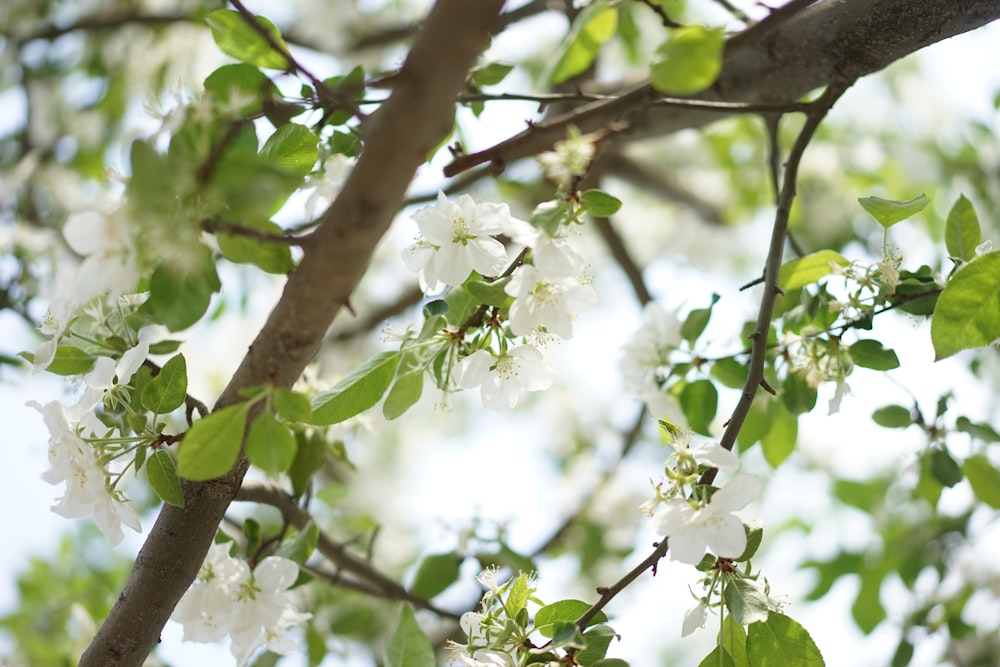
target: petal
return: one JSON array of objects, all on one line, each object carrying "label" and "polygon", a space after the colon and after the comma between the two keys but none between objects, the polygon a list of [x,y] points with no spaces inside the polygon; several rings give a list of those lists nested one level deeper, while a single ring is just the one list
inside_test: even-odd
[{"label": "petal", "polygon": [[481,349],[466,357],[460,360],[457,365],[456,374],[457,381],[460,386],[464,388],[473,388],[480,385],[485,381],[489,374],[489,368],[493,365],[494,361],[492,354],[485,350]]},{"label": "petal", "polygon": [[689,528],[669,536],[669,546],[672,560],[683,562],[692,565],[697,565],[704,556],[707,544],[701,535],[700,531]]},{"label": "petal", "polygon": [[296,580],[299,574],[299,567],[295,562],[286,558],[273,556],[266,558],[260,562],[254,571],[254,579],[259,588],[266,593],[278,593],[287,590]]},{"label": "petal", "polygon": [[468,243],[466,247],[466,256],[472,267],[483,276],[496,276],[505,268],[508,261],[506,250],[502,243],[491,237],[480,237]]},{"label": "petal", "polygon": [[109,225],[108,219],[103,215],[94,211],[86,211],[70,215],[63,226],[63,235],[70,247],[77,253],[81,255],[88,255],[106,247],[106,239],[109,235],[107,230]]},{"label": "petal", "polygon": [[746,534],[742,522],[732,514],[715,514],[701,526],[702,534],[712,552],[718,556],[726,558],[738,558],[746,548]]},{"label": "petal", "polygon": [[714,467],[723,472],[732,472],[736,470],[738,466],[738,457],[730,451],[725,449],[716,441],[707,441],[702,443],[692,450],[695,460],[700,463]]},{"label": "petal", "polygon": [[696,607],[690,610],[685,614],[682,627],[682,637],[690,635],[697,629],[704,628],[707,620],[707,608],[704,603],[699,603]]},{"label": "petal", "polygon": [[137,345],[124,353],[121,358],[117,370],[117,381],[120,386],[128,383],[133,375],[141,366],[147,357],[148,351],[150,345],[149,341],[140,341]]},{"label": "petal", "polygon": [[723,487],[714,494],[709,503],[709,508],[716,512],[730,512],[740,510],[760,495],[762,485],[760,478],[755,475],[744,474],[735,476]]},{"label": "petal", "polygon": [[472,265],[465,246],[449,242],[441,247],[432,258],[430,263],[435,273],[437,280],[453,286],[461,285],[471,273]]},{"label": "petal", "polygon": [[678,499],[673,499],[666,502],[664,508],[660,510],[655,519],[657,523],[657,531],[660,535],[669,536],[687,527],[690,523],[695,511],[686,501]]}]

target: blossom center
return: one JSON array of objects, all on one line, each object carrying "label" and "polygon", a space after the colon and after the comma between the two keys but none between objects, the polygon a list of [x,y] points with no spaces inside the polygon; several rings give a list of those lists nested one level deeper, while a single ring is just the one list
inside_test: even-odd
[{"label": "blossom center", "polygon": [[452,242],[466,245],[471,240],[473,240],[477,237],[471,233],[471,229],[464,215],[452,216],[452,227],[453,235]]},{"label": "blossom center", "polygon": [[495,371],[502,381],[507,381],[519,375],[520,365],[515,358],[507,355],[503,355],[496,360]]}]

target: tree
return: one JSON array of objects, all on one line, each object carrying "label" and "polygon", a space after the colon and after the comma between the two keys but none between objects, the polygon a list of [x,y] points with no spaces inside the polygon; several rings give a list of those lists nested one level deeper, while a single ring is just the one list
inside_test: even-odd
[{"label": "tree", "polygon": [[[622,665],[614,626],[620,594],[673,560],[695,566],[694,606],[682,621],[685,635],[719,616],[707,664],[824,664],[809,632],[769,589],[789,573],[760,569],[756,551],[794,528],[743,521],[768,478],[794,462],[811,414],[837,411],[855,383],[905,370],[903,346],[922,345],[982,384],[991,380],[1000,330],[1000,252],[991,250],[978,217],[997,193],[989,175],[988,128],[974,126],[956,149],[882,125],[869,134],[881,152],[875,165],[809,172],[808,147],[838,149],[866,135],[825,119],[848,90],[871,72],[901,78],[892,63],[936,42],[980,27],[1000,16],[1000,2],[793,0],[778,8],[659,1],[564,3],[439,0],[425,13],[398,2],[371,16],[345,5],[270,8],[279,27],[239,3],[180,3],[170,11],[112,3],[90,11],[57,3],[22,3],[6,10],[5,52],[15,56],[3,86],[20,91],[28,111],[3,151],[6,220],[23,234],[10,242],[4,306],[41,330],[45,341],[23,356],[34,369],[81,378],[78,399],[32,404],[51,431],[46,482],[67,485],[54,510],[70,517],[90,516],[113,545],[149,511],[157,515],[119,595],[110,576],[87,601],[100,626],[80,659],[80,665],[142,665],[171,616],[194,641],[228,639],[240,665],[260,647],[286,654],[302,631],[310,665],[325,659],[331,635],[356,639],[384,664],[503,664]],[[995,623],[969,618],[968,602],[983,591],[984,568],[964,572],[957,562],[999,504],[1000,473],[989,446],[1000,438],[988,412],[938,392],[933,410],[915,389],[903,386],[883,404],[864,406],[879,427],[920,432],[891,467],[866,466],[860,479],[827,469],[829,505],[859,509],[871,522],[870,542],[799,561],[819,577],[809,597],[820,601],[842,576],[859,578],[852,620],[865,633],[888,621],[883,597],[892,585],[910,592],[892,664],[907,665],[924,635],[940,637],[939,659],[975,665],[996,662]],[[390,545],[355,497],[427,428],[459,429],[472,440],[489,424],[511,441],[539,429],[552,436],[555,478],[567,481],[603,461],[578,509],[559,519],[539,548],[524,550],[500,525],[455,530],[449,547]],[[188,387],[206,384],[182,332],[211,329],[224,309],[256,296],[266,276],[283,288],[236,369],[212,402]],[[618,313],[614,272],[624,275],[645,319],[623,351],[624,397],[607,404],[572,389],[569,351],[587,328],[607,332]],[[659,537],[652,548],[605,539],[614,526],[639,522],[602,513],[622,468],[638,458],[655,482],[645,508]],[[717,265],[693,249],[671,257],[655,226],[666,216],[711,235]],[[653,272],[688,262],[708,267],[687,301],[653,282]],[[221,65],[175,89],[171,79],[210,35]],[[515,101],[537,103],[537,115],[509,136],[491,136],[489,122]],[[546,574],[563,570],[562,553],[588,592],[541,601]],[[40,645],[20,632],[15,662],[75,658],[55,641]],[[510,62],[483,54],[491,44],[520,34],[539,48]],[[563,42],[553,49],[528,19],[566,17]],[[485,472],[483,487],[513,498],[524,478]],[[151,99],[159,126],[136,133],[136,108]],[[930,320],[929,331],[891,333],[899,315]],[[749,233],[768,211],[768,247],[751,247]],[[34,608],[28,600],[2,622],[16,633]],[[473,562],[486,592],[473,597],[464,586]],[[921,173],[896,150],[938,164],[935,174]],[[308,365],[344,374],[320,387]],[[417,238],[390,249],[394,223]],[[387,317],[398,324],[377,344],[372,334]],[[537,517],[556,511],[541,495],[530,506]],[[233,512],[236,504],[274,508],[276,514]],[[97,189],[111,204],[72,199]],[[72,270],[59,257],[62,239],[75,257]],[[490,422],[487,410],[511,411],[512,420]],[[609,464],[606,444],[611,430],[621,430]],[[344,427],[373,418],[370,435]],[[50,294],[45,284],[52,270],[64,283]],[[105,163],[119,164],[127,175],[109,176]]]}]

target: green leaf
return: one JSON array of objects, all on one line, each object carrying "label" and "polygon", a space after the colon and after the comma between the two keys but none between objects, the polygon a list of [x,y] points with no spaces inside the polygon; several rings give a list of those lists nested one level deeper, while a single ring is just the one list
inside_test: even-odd
[{"label": "green leaf", "polygon": [[[211,30],[213,38],[222,52],[240,61],[269,69],[288,70],[291,66],[286,57],[274,49],[268,42],[254,27],[250,26],[241,14],[235,10],[219,9],[209,14],[204,18]],[[278,30],[270,20],[256,15],[255,20],[271,37],[273,41],[287,54],[288,48]]]},{"label": "green leaf", "polygon": [[244,402],[221,409],[195,422],[185,435],[178,453],[178,475],[190,480],[201,481],[215,478],[223,475],[230,470],[236,461],[242,444],[250,403]]},{"label": "green leaf", "polygon": [[[535,628],[545,637],[552,637],[555,624],[561,622],[574,622],[590,608],[590,604],[580,600],[572,599],[558,601],[540,608],[534,617]],[[589,624],[603,623],[607,621],[607,617],[602,611],[589,620]]]},{"label": "green leaf", "polygon": [[913,418],[909,409],[898,405],[889,405],[875,410],[871,416],[874,422],[886,428],[905,428],[913,424]]},{"label": "green leaf", "polygon": [[313,521],[309,521],[302,531],[300,531],[293,540],[283,543],[280,548],[276,551],[275,555],[287,558],[301,565],[307,561],[314,551],[318,543],[319,533],[319,529]]},{"label": "green leaf", "polygon": [[803,374],[792,372],[787,374],[782,384],[780,396],[781,401],[790,412],[796,416],[809,412],[814,408],[817,400],[817,389],[809,385]]},{"label": "green leaf", "polygon": [[773,468],[777,468],[781,463],[785,461],[795,448],[797,437],[797,419],[784,406],[780,401],[771,401],[768,410],[768,417],[770,421],[770,427],[761,439],[761,443],[765,459]]},{"label": "green leaf", "polygon": [[308,422],[311,417],[312,411],[308,397],[298,392],[282,387],[276,389],[274,396],[274,405],[275,409],[280,416],[287,421],[292,422]]},{"label": "green leaf", "polygon": [[724,358],[712,364],[710,375],[725,386],[734,389],[742,389],[747,377],[748,371],[748,366],[740,362],[733,358]]},{"label": "green leaf", "polygon": [[723,620],[722,627],[719,639],[719,645],[726,650],[731,657],[735,667],[749,667],[749,664],[746,653],[746,632],[741,624],[737,623],[729,614]]},{"label": "green leaf", "polygon": [[845,504],[871,514],[878,507],[883,503],[885,496],[885,485],[882,480],[860,481],[844,479],[837,479],[834,483],[834,496]]},{"label": "green leaf", "polygon": [[569,211],[569,205],[564,200],[550,200],[538,204],[533,210],[530,216],[530,222],[533,226],[550,235],[554,235],[562,223],[568,219]]},{"label": "green leaf", "polygon": [[404,604],[398,621],[386,644],[385,653],[385,667],[436,667],[434,648],[416,621],[413,609],[409,604]]},{"label": "green leaf", "polygon": [[983,422],[973,422],[966,417],[962,416],[956,419],[956,430],[966,433],[987,443],[996,442],[1000,442],[1000,434],[990,424]]},{"label": "green leaf", "polygon": [[945,230],[945,241],[947,250],[950,256],[967,262],[975,257],[975,250],[981,239],[980,223],[972,203],[962,194],[950,210],[947,218]]},{"label": "green leaf", "polygon": [[621,200],[599,189],[590,189],[581,193],[580,198],[580,202],[586,212],[596,218],[605,218],[610,216],[617,212],[622,206]]},{"label": "green leaf", "polygon": [[240,113],[247,117],[256,115],[264,111],[264,101],[279,97],[280,93],[276,85],[255,66],[244,63],[235,63],[222,66],[210,74],[205,80],[203,85],[206,91],[210,93],[219,104],[226,104],[233,96],[238,95],[246,99],[245,105],[240,109]]},{"label": "green leaf", "polygon": [[183,273],[164,265],[157,267],[150,278],[150,296],[145,305],[150,310],[157,322],[164,325],[171,331],[177,331],[187,328],[199,320],[208,308],[212,293],[221,288],[209,248],[201,246],[190,250],[198,253],[201,269],[192,273]]},{"label": "green leaf", "polygon": [[744,552],[738,557],[734,559],[737,562],[745,562],[751,559],[756,553],[762,543],[763,531],[762,525],[758,525],[750,526],[744,523],[744,528],[747,540]]},{"label": "green leaf", "polygon": [[722,28],[709,28],[702,26],[692,25],[673,30],[669,39],[657,49],[650,71],[651,82],[654,88],[666,94],[689,95],[703,90],[713,84],[721,70],[724,45],[724,32]]},{"label": "green leaf", "polygon": [[930,454],[931,460],[931,471],[935,479],[940,482],[943,486],[951,488],[960,482],[963,478],[962,471],[957,461],[953,458],[948,450],[943,448],[934,448]]},{"label": "green leaf", "polygon": [[509,593],[506,606],[506,610],[509,617],[515,617],[521,610],[526,608],[527,602],[531,593],[528,586],[528,575],[522,571],[514,581]]},{"label": "green leaf", "polygon": [[150,345],[149,350],[149,355],[164,355],[171,354],[177,351],[184,341],[173,339],[168,339],[155,342]]},{"label": "green leaf", "polygon": [[411,589],[412,594],[428,600],[433,598],[445,590],[458,579],[463,557],[453,552],[430,555],[423,559],[416,573]]},{"label": "green leaf", "polygon": [[279,241],[286,231],[271,221],[240,222],[240,226],[250,231],[258,231],[275,236],[276,240],[254,237],[248,234],[230,233],[219,232],[216,236],[220,251],[230,262],[253,264],[265,272],[278,275],[288,274],[295,266],[289,245]]},{"label": "green leaf", "polygon": [[784,263],[779,270],[778,284],[781,289],[788,292],[816,282],[833,272],[833,265],[845,266],[849,264],[848,260],[838,253],[832,250],[822,250]]},{"label": "green leaf", "polygon": [[514,298],[506,293],[504,288],[510,281],[510,276],[490,282],[475,280],[468,281],[464,286],[473,297],[481,303],[498,307],[508,307]]},{"label": "green leaf", "polygon": [[247,438],[246,449],[247,456],[252,463],[270,474],[279,474],[289,469],[294,460],[297,449],[297,444],[295,438],[284,425],[277,421],[272,414],[264,412],[252,424]]},{"label": "green leaf", "polygon": [[483,87],[496,85],[502,82],[515,66],[497,62],[493,62],[476,69],[472,72],[471,77],[474,84],[479,87]]},{"label": "green leaf", "polygon": [[710,425],[716,414],[718,401],[718,391],[710,380],[698,380],[684,386],[679,397],[679,402],[690,427],[693,431],[705,435],[710,435]]},{"label": "green leaf", "polygon": [[924,209],[931,202],[923,193],[914,198],[904,201],[889,200],[873,196],[858,199],[859,203],[880,225],[887,229],[893,225],[914,215]]},{"label": "green leaf", "polygon": [[871,569],[866,569],[861,572],[861,585],[851,610],[852,617],[859,629],[867,635],[887,617],[885,609],[880,600],[880,590],[883,577],[882,573]]},{"label": "green leaf", "polygon": [[880,341],[869,339],[864,339],[856,342],[849,347],[848,351],[855,364],[861,367],[882,371],[894,369],[900,366],[899,359],[893,350],[885,347]]},{"label": "green leaf", "polygon": [[297,497],[301,496],[309,489],[309,482],[316,471],[323,463],[327,450],[327,444],[322,435],[316,431],[312,430],[308,432],[296,432],[297,449],[295,457],[291,466],[288,471],[289,478],[292,484],[293,494]]},{"label": "green leaf", "polygon": [[176,471],[176,467],[172,457],[169,452],[159,449],[150,456],[146,462],[145,469],[150,486],[160,499],[169,504],[179,507],[184,507],[184,494]]},{"label": "green leaf", "polygon": [[768,598],[754,581],[737,576],[727,579],[724,592],[724,598],[727,608],[737,623],[744,625],[765,621],[769,613]]},{"label": "green leaf", "polygon": [[593,663],[590,667],[630,667],[630,664],[624,660],[616,658],[612,658],[608,659],[603,659]]},{"label": "green leaf", "polygon": [[312,402],[313,412],[311,424],[320,425],[327,425],[341,422],[370,408],[376,404],[388,388],[392,381],[401,356],[399,351],[384,351],[374,356],[328,391],[315,397]]},{"label": "green leaf", "polygon": [[974,493],[978,499],[994,509],[1000,509],[1000,472],[991,463],[985,455],[979,454],[967,458],[962,465],[962,469],[971,486]]},{"label": "green leaf", "polygon": [[683,339],[693,343],[703,332],[710,320],[713,307],[719,300],[719,295],[713,293],[711,303],[707,308],[697,309],[691,310],[681,327],[680,333]]},{"label": "green leaf", "polygon": [[698,667],[737,667],[731,655],[724,647],[718,645],[699,663]]},{"label": "green leaf", "polygon": [[756,623],[749,626],[746,646],[748,662],[756,667],[824,667],[825,663],[819,650],[806,630],[793,619],[775,612],[771,612],[766,622]]},{"label": "green leaf", "polygon": [[187,394],[187,385],[186,364],[184,356],[179,353],[163,365],[159,372],[146,386],[141,395],[142,406],[158,415],[167,414],[184,404]]},{"label": "green leaf", "polygon": [[742,427],[737,435],[737,442],[741,451],[745,451],[765,435],[770,427],[770,420],[768,414],[768,407],[770,402],[765,399],[758,399],[753,402]]},{"label": "green leaf", "polygon": [[602,0],[590,4],[576,18],[572,28],[561,48],[562,54],[557,61],[550,78],[551,83],[558,84],[584,72],[594,61],[602,44],[615,35],[618,15],[616,8],[610,6]]},{"label": "green leaf", "polygon": [[271,163],[282,168],[295,175],[303,177],[312,171],[318,157],[318,146],[319,137],[303,125],[290,123],[281,127],[268,138],[259,154]]},{"label": "green leaf", "polygon": [[616,636],[614,629],[605,624],[601,624],[587,630],[582,636],[586,642],[586,647],[576,653],[575,657],[578,663],[582,667],[590,667],[598,661],[604,659],[611,642]]},{"label": "green leaf", "polygon": [[[80,348],[72,345],[58,345],[53,360],[45,370],[54,374],[67,376],[85,373],[93,367],[95,359],[91,354]],[[33,361],[33,358],[28,360]]]},{"label": "green leaf", "polygon": [[383,414],[389,421],[401,416],[421,398],[424,379],[424,370],[420,368],[404,374],[398,378],[387,396],[382,408]]},{"label": "green leaf", "polygon": [[952,276],[938,298],[931,324],[931,335],[937,361],[963,350],[990,345],[1000,337],[1000,251],[994,251],[980,256],[969,262]]}]

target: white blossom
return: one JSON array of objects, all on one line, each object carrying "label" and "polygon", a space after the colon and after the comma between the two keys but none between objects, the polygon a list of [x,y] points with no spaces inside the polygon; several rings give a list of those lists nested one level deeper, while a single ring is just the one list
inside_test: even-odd
[{"label": "white blossom", "polygon": [[148,354],[150,341],[140,341],[136,346],[125,352],[117,363],[113,359],[105,357],[98,357],[92,369],[83,377],[88,389],[74,407],[81,412],[88,412],[99,405],[107,395],[113,394],[116,388],[127,385],[136,371],[140,368]]},{"label": "white blossom", "polygon": [[504,231],[510,218],[509,209],[506,204],[478,203],[469,195],[462,195],[456,203],[449,202],[444,193],[439,193],[437,205],[417,210],[412,217],[417,223],[421,236],[403,251],[402,259],[409,269],[419,272],[422,286],[433,292],[440,284],[461,285],[473,270],[485,276],[497,276],[506,267],[508,260],[503,244],[491,236]]},{"label": "white blossom", "polygon": [[121,527],[122,523],[138,532],[142,531],[138,516],[123,494],[110,486],[107,472],[99,460],[96,450],[79,435],[77,423],[81,415],[71,412],[59,401],[53,401],[43,406],[34,400],[26,404],[40,412],[50,433],[49,454],[50,468],[41,474],[43,480],[53,485],[66,482],[66,493],[51,507],[52,511],[67,518],[80,518],[92,515],[99,528],[113,546],[121,542],[124,536]]},{"label": "white blossom", "polygon": [[828,413],[830,416],[839,412],[842,400],[845,396],[851,394],[851,389],[847,382],[842,377],[837,379],[833,397],[830,399],[828,407]]},{"label": "white blossom", "polygon": [[733,513],[743,508],[760,494],[761,486],[760,479],[752,475],[738,475],[715,493],[706,505],[699,507],[684,499],[676,498],[669,500],[656,518],[658,532],[669,538],[671,559],[695,565],[699,563],[707,548],[718,557],[735,558],[741,555],[746,547],[746,536],[742,521]]},{"label": "white blossom", "polygon": [[76,273],[70,295],[71,300],[81,304],[108,291],[113,297],[132,291],[139,278],[134,245],[127,220],[118,211],[109,216],[92,210],[71,215],[64,225],[63,234],[70,247],[85,258]]},{"label": "white blossom", "polygon": [[883,285],[891,291],[894,291],[899,281],[899,267],[901,262],[901,258],[897,256],[887,255],[877,265],[877,270]]},{"label": "white blossom", "polygon": [[707,621],[707,607],[703,602],[699,602],[699,604],[685,613],[682,626],[682,638],[691,634],[696,630],[704,627]]},{"label": "white blossom", "polygon": [[716,468],[722,472],[734,472],[738,466],[738,458],[733,452],[722,447],[720,443],[713,440],[708,440],[689,450],[697,462],[706,465]]},{"label": "white blossom", "polygon": [[597,293],[591,286],[582,284],[572,278],[546,278],[532,265],[523,265],[516,270],[505,288],[506,293],[516,298],[509,311],[511,330],[517,335],[529,335],[540,327],[565,339],[571,338],[573,333],[573,321],[579,313],[597,304]]},{"label": "white blossom", "polygon": [[246,561],[229,556],[229,544],[216,544],[211,547],[196,581],[181,599],[171,618],[184,625],[184,641],[215,642],[227,635],[231,635],[231,651],[240,667],[244,667],[258,648],[265,645],[274,653],[285,654],[295,649],[296,644],[287,631],[309,619],[312,615],[299,612],[288,590],[298,578],[298,565],[291,560],[279,557],[270,557],[263,559],[252,573]]},{"label": "white blossom", "polygon": [[554,381],[554,371],[544,363],[541,352],[534,347],[527,344],[516,346],[497,356],[486,350],[479,350],[459,361],[456,368],[457,383],[464,388],[473,388],[480,385],[483,406],[500,411],[508,411],[514,408],[519,400],[522,391],[537,391],[547,389]]},{"label": "white blossom", "polygon": [[44,335],[49,336],[48,340],[42,343],[35,351],[33,361],[33,372],[37,373],[49,366],[53,360],[59,343],[76,313],[79,303],[61,295],[54,298],[50,303],[45,315],[38,326],[40,332]]},{"label": "white blossom", "polygon": [[306,220],[313,220],[317,209],[320,205],[327,206],[335,199],[353,168],[355,161],[340,154],[334,154],[324,160],[322,174],[310,177],[309,184],[314,186],[314,190],[305,203],[305,212]]},{"label": "white blossom", "polygon": [[505,232],[517,243],[532,248],[532,263],[541,275],[547,278],[571,277],[578,278],[586,272],[588,264],[566,235],[566,225],[561,225],[554,234],[546,233],[527,222],[512,218]]}]

